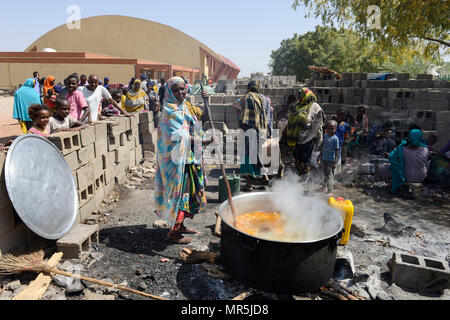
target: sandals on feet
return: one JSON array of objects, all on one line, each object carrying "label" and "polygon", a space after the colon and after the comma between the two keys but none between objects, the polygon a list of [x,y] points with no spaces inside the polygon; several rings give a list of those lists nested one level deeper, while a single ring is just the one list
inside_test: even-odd
[{"label": "sandals on feet", "polygon": [[182,236],[180,236],[176,238],[167,238],[169,242],[173,243],[174,244],[188,244],[192,242],[192,239]]},{"label": "sandals on feet", "polygon": [[188,228],[185,227],[185,228],[180,229],[180,233],[183,234],[200,234],[201,232],[197,230]]}]

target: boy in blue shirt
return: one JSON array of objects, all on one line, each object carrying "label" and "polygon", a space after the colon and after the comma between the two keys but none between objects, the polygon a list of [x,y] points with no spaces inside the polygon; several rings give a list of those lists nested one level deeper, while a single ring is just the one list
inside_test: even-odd
[{"label": "boy in blue shirt", "polygon": [[339,142],[339,158],[337,161],[337,173],[340,173],[343,165],[346,163],[347,156],[346,147],[347,149],[347,144],[346,140],[350,133],[351,129],[349,124],[345,122],[347,113],[345,108],[340,108],[336,113],[332,120],[335,120],[337,123],[336,137],[337,135]]},{"label": "boy in blue shirt", "polygon": [[326,133],[324,134],[321,153],[319,157],[320,162],[324,175],[323,192],[332,193],[334,185],[334,174],[337,164],[339,160],[339,153],[340,149],[339,144],[339,140],[336,134],[338,126],[338,123],[334,120],[329,120],[326,125]]}]

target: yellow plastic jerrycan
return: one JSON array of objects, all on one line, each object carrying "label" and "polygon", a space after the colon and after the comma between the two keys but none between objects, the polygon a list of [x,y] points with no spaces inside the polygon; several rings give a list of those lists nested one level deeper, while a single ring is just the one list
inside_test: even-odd
[{"label": "yellow plastic jerrycan", "polygon": [[354,213],[354,206],[350,200],[346,200],[340,197],[336,198],[331,197],[328,202],[329,206],[337,210],[341,215],[343,219],[344,223],[344,233],[341,240],[340,244],[345,246],[348,242]]}]

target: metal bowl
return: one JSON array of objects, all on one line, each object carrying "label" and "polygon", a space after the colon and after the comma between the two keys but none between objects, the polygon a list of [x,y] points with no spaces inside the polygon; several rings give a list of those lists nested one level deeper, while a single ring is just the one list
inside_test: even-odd
[{"label": "metal bowl", "polygon": [[9,197],[18,215],[31,230],[45,239],[54,240],[60,239],[70,231],[76,221],[78,209],[78,196],[73,175],[63,156],[53,143],[37,135],[23,135],[15,139],[8,152],[5,164],[5,181]]}]

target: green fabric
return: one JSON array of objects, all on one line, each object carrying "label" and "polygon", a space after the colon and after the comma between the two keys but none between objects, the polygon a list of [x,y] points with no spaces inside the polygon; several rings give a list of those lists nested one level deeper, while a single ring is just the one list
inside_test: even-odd
[{"label": "green fabric", "polygon": [[256,165],[250,164],[250,159],[249,154],[245,154],[245,163],[241,164],[240,169],[240,175],[244,177],[249,176],[255,177],[259,177],[261,174],[261,169],[260,167]]},{"label": "green fabric", "polygon": [[300,135],[304,130],[307,124],[308,118],[309,113],[313,102],[312,102],[304,106],[300,104],[297,105],[295,110],[290,115],[288,120],[287,133],[287,142],[290,147],[295,147]]}]

